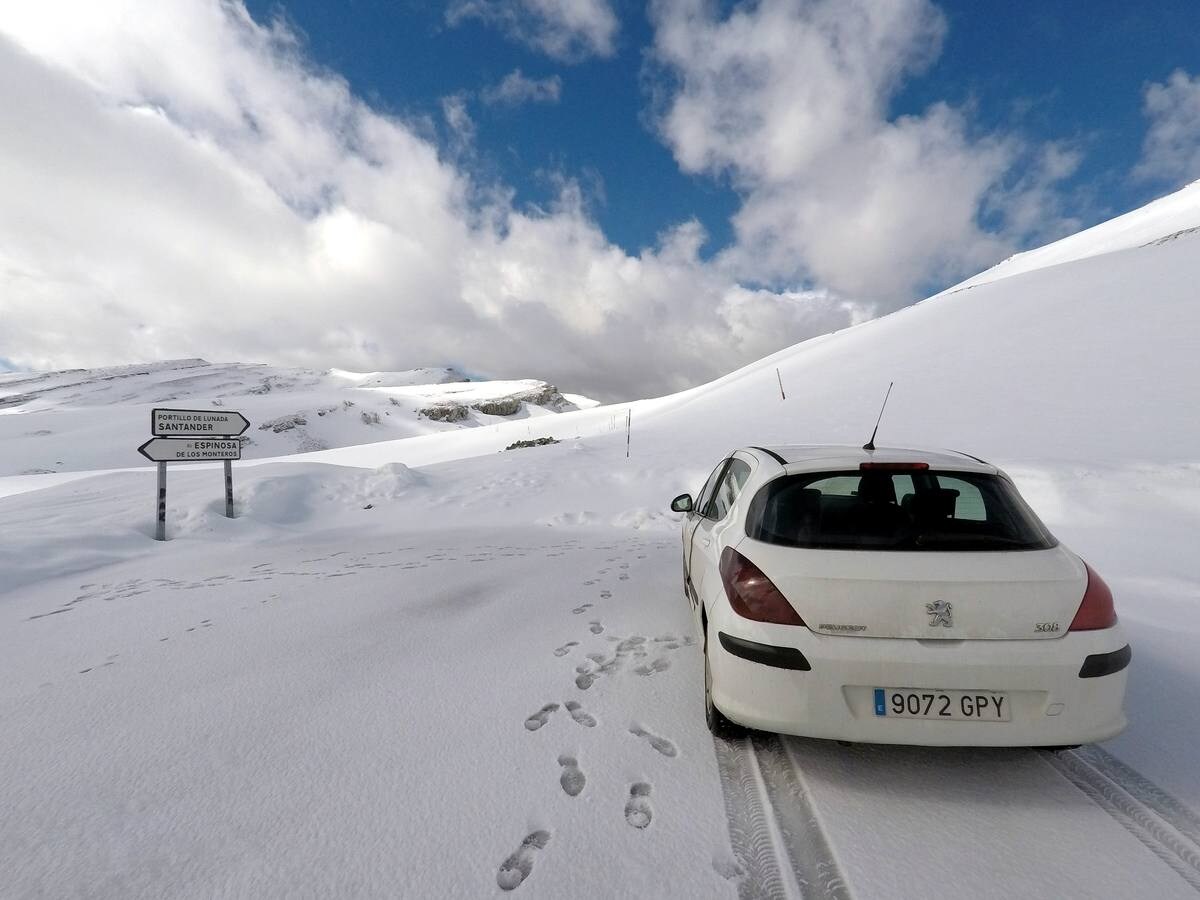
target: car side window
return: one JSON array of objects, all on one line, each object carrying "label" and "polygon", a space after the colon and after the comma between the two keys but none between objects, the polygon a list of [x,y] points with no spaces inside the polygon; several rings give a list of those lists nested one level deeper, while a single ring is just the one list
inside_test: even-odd
[{"label": "car side window", "polygon": [[750,466],[745,462],[736,458],[731,460],[728,468],[715,489],[712,500],[708,507],[703,514],[710,518],[718,521],[725,518],[740,493],[750,474]]},{"label": "car side window", "polygon": [[710,475],[698,495],[694,505],[694,510],[703,515],[706,508],[712,496],[713,491],[717,483],[724,471],[729,460],[722,460]]}]

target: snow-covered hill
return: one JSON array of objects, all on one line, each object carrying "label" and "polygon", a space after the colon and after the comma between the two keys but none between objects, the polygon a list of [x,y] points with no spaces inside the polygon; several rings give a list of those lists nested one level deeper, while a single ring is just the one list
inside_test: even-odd
[{"label": "snow-covered hill", "polygon": [[[153,470],[105,473],[46,488],[67,474],[0,479],[0,809],[0,846],[19,849],[0,862],[0,894],[480,897],[515,887],[522,897],[794,897],[814,871],[829,896],[908,898],[1194,896],[1200,877],[1200,718],[1195,534],[1200,533],[1200,304],[1199,193],[1192,187],[1114,225],[1019,258],[1025,262],[876,321],[801,344],[704,386],[674,396],[237,465],[238,518],[224,519],[218,469],[182,466],[170,475],[169,543],[153,542]],[[679,584],[678,522],[665,508],[674,493],[695,489],[729,448],[780,441],[865,441],[891,380],[896,382],[879,444],[956,447],[1004,465],[1054,532],[1106,576],[1133,641],[1128,732],[1108,745],[1051,763],[1039,753],[842,748],[809,741],[712,743],[701,720],[701,665]],[[505,450],[530,436],[559,443]]]},{"label": "snow-covered hill", "polygon": [[253,424],[244,438],[243,456],[251,459],[404,438],[556,413],[593,405],[587,398],[561,395],[554,386],[538,381],[472,381],[454,369],[420,369],[398,372],[355,373],[341,370],[288,369],[246,364],[213,364],[197,358],[104,368],[0,375],[0,476],[114,468],[139,464],[134,438],[148,434],[149,410],[155,406],[224,407],[241,410]]}]

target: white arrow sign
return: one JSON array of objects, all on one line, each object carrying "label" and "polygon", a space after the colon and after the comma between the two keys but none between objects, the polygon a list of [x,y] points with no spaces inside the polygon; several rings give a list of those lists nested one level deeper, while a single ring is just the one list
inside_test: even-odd
[{"label": "white arrow sign", "polygon": [[152,412],[152,435],[159,437],[206,436],[217,437],[242,435],[248,428],[250,423],[240,412],[221,410],[197,410],[154,408]]},{"label": "white arrow sign", "polygon": [[235,438],[153,438],[138,448],[138,452],[154,462],[237,460],[241,459],[241,440]]}]

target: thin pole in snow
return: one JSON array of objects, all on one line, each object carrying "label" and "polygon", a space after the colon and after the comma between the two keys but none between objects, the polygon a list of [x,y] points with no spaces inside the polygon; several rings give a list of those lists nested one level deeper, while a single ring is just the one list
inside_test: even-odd
[{"label": "thin pole in snow", "polygon": [[160,541],[166,541],[166,462],[159,462],[157,476],[157,496],[156,527],[155,540]]},{"label": "thin pole in snow", "polygon": [[631,410],[627,410],[626,423],[627,445],[626,459],[630,458],[631,427]]},{"label": "thin pole in snow", "polygon": [[777,366],[776,371],[782,400],[786,400],[786,395],[783,388],[782,381],[779,368]]},{"label": "thin pole in snow", "polygon": [[225,515],[229,518],[234,518],[233,482],[232,477],[232,466],[230,460],[224,460],[225,499],[226,509]]}]

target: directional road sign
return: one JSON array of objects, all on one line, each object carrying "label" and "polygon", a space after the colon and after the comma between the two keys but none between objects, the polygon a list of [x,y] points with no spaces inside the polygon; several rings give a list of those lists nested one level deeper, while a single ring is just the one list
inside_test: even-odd
[{"label": "directional road sign", "polygon": [[236,437],[229,438],[220,437],[216,438],[153,438],[139,447],[138,451],[147,458],[155,462],[188,461],[194,462],[226,460],[239,460],[241,456],[241,441]]},{"label": "directional road sign", "polygon": [[205,436],[212,437],[235,436],[240,435],[248,429],[250,423],[240,412],[223,410],[197,410],[154,408],[152,412],[152,435],[159,437]]}]

